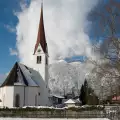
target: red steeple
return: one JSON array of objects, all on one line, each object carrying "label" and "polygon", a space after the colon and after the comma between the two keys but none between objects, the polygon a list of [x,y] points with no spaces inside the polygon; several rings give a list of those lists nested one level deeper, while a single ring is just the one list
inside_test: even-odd
[{"label": "red steeple", "polygon": [[43,14],[43,2],[41,5],[41,13],[39,25],[38,34],[36,44],[34,50],[34,55],[39,45],[40,44],[45,54],[46,52],[47,54],[47,45],[46,40],[44,27]]}]

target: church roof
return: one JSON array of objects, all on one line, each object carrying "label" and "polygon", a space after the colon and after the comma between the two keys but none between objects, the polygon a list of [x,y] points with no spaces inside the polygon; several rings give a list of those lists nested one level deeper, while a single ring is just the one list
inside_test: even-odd
[{"label": "church roof", "polygon": [[31,68],[28,67],[20,63],[16,62],[12,69],[5,80],[1,86],[1,87],[6,86],[8,86],[21,85],[26,86],[40,86],[42,79],[42,78],[39,73]]},{"label": "church roof", "polygon": [[40,44],[42,48],[44,53],[47,53],[47,46],[45,34],[44,24],[43,15],[43,5],[41,5],[41,13],[39,25],[38,34],[37,39],[34,50],[34,55],[39,45]]}]

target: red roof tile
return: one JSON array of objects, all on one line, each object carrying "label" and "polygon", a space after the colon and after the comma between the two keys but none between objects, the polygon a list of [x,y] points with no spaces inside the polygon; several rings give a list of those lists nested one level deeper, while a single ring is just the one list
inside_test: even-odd
[{"label": "red roof tile", "polygon": [[37,39],[36,44],[34,50],[34,55],[37,49],[39,44],[40,44],[45,54],[46,52],[47,54],[47,46],[45,34],[44,26],[43,13],[43,4],[41,7],[41,13],[39,26]]},{"label": "red roof tile", "polygon": [[113,101],[120,100],[120,96],[114,96],[112,99]]}]

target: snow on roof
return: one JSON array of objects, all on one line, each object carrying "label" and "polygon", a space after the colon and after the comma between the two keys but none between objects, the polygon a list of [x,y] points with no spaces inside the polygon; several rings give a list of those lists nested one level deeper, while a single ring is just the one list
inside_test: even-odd
[{"label": "snow on roof", "polygon": [[15,86],[13,85],[18,86],[16,85],[25,86],[41,86],[41,87],[45,85],[46,84],[39,72],[22,64],[17,62],[16,62],[10,72],[5,80],[2,84],[1,87],[6,86]]},{"label": "snow on roof", "polygon": [[25,84],[24,83],[16,82],[13,84],[17,86],[20,85],[25,86]]},{"label": "snow on roof", "polygon": [[38,86],[35,82],[31,77],[31,73],[30,73],[29,69],[26,68],[23,64],[19,63],[19,65],[28,83],[28,86]]},{"label": "snow on roof", "polygon": [[80,103],[80,101],[78,100],[70,99],[65,102],[63,103],[68,104],[72,103],[72,104],[76,103]]},{"label": "snow on roof", "polygon": [[78,98],[74,101],[79,102],[81,103],[80,99]]},{"label": "snow on roof", "polygon": [[75,103],[75,101],[71,99],[69,99],[69,100],[65,102],[66,104],[71,103]]},{"label": "snow on roof", "polygon": [[43,81],[44,81],[39,72],[31,68],[28,69],[30,70],[32,77],[33,81],[39,86],[41,85]]},{"label": "snow on roof", "polygon": [[53,97],[64,99],[64,97],[59,95],[53,94],[51,94],[51,96],[55,96]]}]

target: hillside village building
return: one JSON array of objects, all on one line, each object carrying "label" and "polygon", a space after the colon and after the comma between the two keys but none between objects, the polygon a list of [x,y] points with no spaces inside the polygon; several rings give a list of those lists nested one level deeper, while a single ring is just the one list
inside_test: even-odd
[{"label": "hillside village building", "polygon": [[35,67],[34,69],[27,67],[27,66],[20,63],[16,62],[9,74],[5,80],[2,84],[0,88],[0,107],[10,107],[8,108],[14,107],[33,106],[48,106],[50,105],[49,96],[48,77],[48,52],[46,40],[45,35],[44,25],[43,16],[43,7],[41,7],[41,13],[39,27],[37,39],[35,47],[33,52],[34,58]]}]

